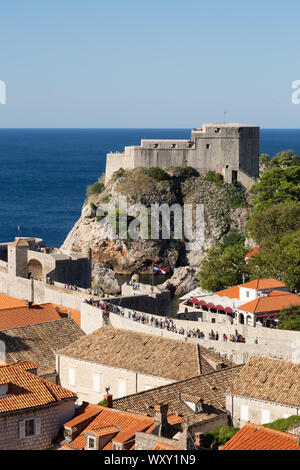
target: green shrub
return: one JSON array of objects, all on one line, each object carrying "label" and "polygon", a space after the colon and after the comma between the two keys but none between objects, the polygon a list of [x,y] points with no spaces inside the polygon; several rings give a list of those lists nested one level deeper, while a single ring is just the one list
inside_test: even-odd
[{"label": "green shrub", "polygon": [[214,171],[210,171],[206,174],[205,179],[205,181],[213,182],[214,183],[218,186],[222,186],[223,182],[223,177],[221,174],[217,173]]},{"label": "green shrub", "polygon": [[158,167],[150,167],[147,172],[149,176],[158,182],[161,181],[167,180],[169,179],[169,175],[162,169]]},{"label": "green shrub", "polygon": [[239,427],[222,426],[218,426],[220,427],[216,427],[211,431],[209,432],[204,434],[203,442],[204,442],[205,447],[210,448],[218,448],[218,447],[223,445],[228,441],[239,431]]},{"label": "green shrub", "polygon": [[266,427],[283,432],[285,432],[292,428],[295,424],[300,422],[300,416],[293,415],[287,418],[281,418],[274,421],[270,423],[264,424],[262,425]]},{"label": "green shrub", "polygon": [[104,399],[97,404],[100,406],[107,407],[108,402],[107,399]]},{"label": "green shrub", "polygon": [[125,174],[125,171],[122,167],[120,168],[116,171],[113,174],[114,178],[117,179],[121,177]]},{"label": "green shrub", "polygon": [[197,177],[199,176],[199,172],[194,168],[190,166],[186,166],[188,167],[183,167],[181,170],[181,175],[185,178],[183,179],[187,179],[194,176]]},{"label": "green shrub", "polygon": [[97,208],[97,206],[92,202],[91,201],[90,206],[93,210],[96,210]]},{"label": "green shrub", "polygon": [[227,185],[226,190],[227,188],[227,192],[228,202],[231,208],[237,208],[242,206],[244,202],[243,191],[237,182],[233,182],[233,183]]},{"label": "green shrub", "polygon": [[225,235],[223,240],[222,249],[223,251],[229,246],[244,245],[245,240],[245,236],[233,231],[232,231]]},{"label": "green shrub", "polygon": [[103,182],[103,178],[101,176],[97,182],[93,184],[88,186],[87,189],[86,193],[87,199],[90,195],[95,194],[99,194],[103,191],[105,186]]}]

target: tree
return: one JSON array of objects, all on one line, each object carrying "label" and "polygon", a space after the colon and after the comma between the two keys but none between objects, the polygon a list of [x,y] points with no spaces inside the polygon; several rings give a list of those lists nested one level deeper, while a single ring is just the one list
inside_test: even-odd
[{"label": "tree", "polygon": [[295,154],[293,150],[286,150],[280,152],[275,155],[275,157],[270,160],[270,166],[275,167],[285,167],[296,166],[300,166],[300,157],[295,155]]},{"label": "tree", "polygon": [[266,208],[278,203],[293,200],[300,201],[300,166],[291,166],[286,168],[280,168],[276,167],[265,171],[261,177],[258,183],[254,184],[250,190],[250,193],[255,207],[254,210],[265,210]]},{"label": "tree", "polygon": [[277,242],[282,236],[292,233],[300,228],[300,202],[296,201],[287,201],[285,202],[270,206],[263,211],[254,211],[249,218],[247,226],[250,236],[260,245],[266,242],[270,243],[270,239]]},{"label": "tree", "polygon": [[241,244],[226,247],[223,251],[222,246],[216,246],[209,249],[206,257],[203,261],[199,275],[199,284],[204,290],[211,291],[217,291],[227,287],[239,284],[243,281],[243,274],[248,278],[248,266],[245,260],[245,247]]},{"label": "tree", "polygon": [[271,158],[269,154],[262,153],[259,158],[259,164],[267,168],[268,167],[269,167],[271,162]]},{"label": "tree", "polygon": [[243,245],[244,245],[245,240],[245,236],[238,233],[234,231],[232,231],[227,234],[227,235],[224,236],[222,247],[222,250],[226,249],[228,246]]},{"label": "tree", "polygon": [[282,309],[277,317],[278,321],[278,328],[280,329],[287,330],[300,331],[300,305],[295,305],[297,306],[291,306],[287,308]]},{"label": "tree", "polygon": [[224,426],[218,426],[213,429],[213,430],[209,432],[204,434],[204,438],[203,440],[205,447],[210,448],[214,448],[218,449],[218,447],[223,445],[227,442],[238,432],[240,428],[236,427]]},{"label": "tree", "polygon": [[264,244],[260,249],[259,253],[251,257],[248,264],[251,278],[256,278],[273,277],[283,281],[288,285],[290,290],[300,289],[300,229],[277,240],[272,237],[269,241],[265,240]]}]

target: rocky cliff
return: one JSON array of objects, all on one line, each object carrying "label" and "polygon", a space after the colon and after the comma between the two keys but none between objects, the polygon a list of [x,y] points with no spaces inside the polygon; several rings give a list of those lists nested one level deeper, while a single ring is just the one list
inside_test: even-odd
[{"label": "rocky cliff", "polygon": [[[100,263],[120,274],[131,274],[137,272],[146,274],[152,272],[152,263],[157,264],[165,268],[169,273],[173,273],[176,268],[186,266],[193,268],[193,271],[189,270],[190,276],[199,268],[206,250],[211,246],[222,239],[228,232],[233,231],[240,233],[244,232],[246,223],[250,210],[247,199],[247,194],[234,186],[222,183],[213,175],[209,178],[205,176],[196,174],[192,169],[176,168],[166,169],[157,173],[138,168],[134,170],[119,171],[115,173],[109,182],[105,187],[100,181],[88,189],[86,201],[83,206],[81,216],[72,229],[61,248],[66,252],[75,251],[82,252],[90,248],[95,263]],[[149,208],[155,203],[171,205],[177,203],[181,205],[186,204],[204,204],[205,223],[204,228],[205,239],[202,249],[187,251],[184,240],[151,240],[113,239],[111,228],[97,212],[97,208],[106,205],[108,211],[115,211],[120,196],[127,197],[128,206],[139,203]],[[130,208],[127,213],[129,220],[134,215]],[[193,285],[193,280],[189,280],[187,288]],[[182,280],[182,269],[177,277]]]}]

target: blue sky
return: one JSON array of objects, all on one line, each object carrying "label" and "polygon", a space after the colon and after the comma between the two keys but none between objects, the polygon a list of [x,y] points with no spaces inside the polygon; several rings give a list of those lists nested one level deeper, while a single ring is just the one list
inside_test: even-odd
[{"label": "blue sky", "polygon": [[7,88],[7,105],[0,105],[0,127],[198,127],[204,122],[223,121],[224,111],[227,111],[227,120],[259,125],[266,128],[299,128],[300,106],[291,103],[291,82],[300,80],[299,45],[300,2],[295,0],[228,1],[174,0],[108,0],[11,0],[1,4],[0,27],[0,80],[5,81]]}]

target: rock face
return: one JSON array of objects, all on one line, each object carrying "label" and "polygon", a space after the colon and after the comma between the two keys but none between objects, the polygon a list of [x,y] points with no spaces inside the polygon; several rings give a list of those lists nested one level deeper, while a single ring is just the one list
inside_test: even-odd
[{"label": "rock face", "polygon": [[92,288],[98,290],[100,294],[106,294],[117,295],[121,293],[121,289],[115,275],[114,271],[105,267],[103,264],[93,261],[93,273]]},{"label": "rock face", "polygon": [[166,289],[170,290],[171,294],[178,296],[181,296],[194,289],[198,287],[198,280],[196,276],[198,274],[194,268],[187,266],[180,267],[175,268],[173,275],[167,281],[162,284],[158,285],[157,287],[162,290]]},{"label": "rock face", "polygon": [[[83,207],[81,216],[68,235],[61,249],[67,252],[86,252],[91,249],[93,259],[103,267],[108,268],[119,274],[131,274],[135,273],[146,274],[152,273],[152,264],[157,264],[166,269],[168,273],[175,273],[170,282],[170,288],[181,294],[195,286],[194,275],[198,270],[207,249],[216,243],[221,242],[224,236],[231,230],[242,234],[245,230],[246,222],[250,212],[247,202],[247,194],[238,191],[238,204],[232,187],[228,185],[219,186],[215,183],[207,180],[203,175],[187,174],[181,169],[166,169],[167,177],[161,180],[149,175],[146,169],[139,168],[116,173],[100,193],[90,193]],[[169,239],[162,240],[122,238],[115,237],[111,226],[99,211],[100,206],[109,214],[115,213],[121,199],[127,201],[127,216],[129,224],[137,214],[137,208],[133,205],[142,204],[148,209],[154,204],[166,204],[170,207],[174,204],[194,204],[204,204],[204,244],[198,249],[187,250],[185,240]],[[93,278],[100,280],[104,274],[94,267]],[[177,269],[186,266],[194,269],[176,270]],[[175,228],[171,221],[171,230]],[[111,285],[110,289],[118,288]]]}]

